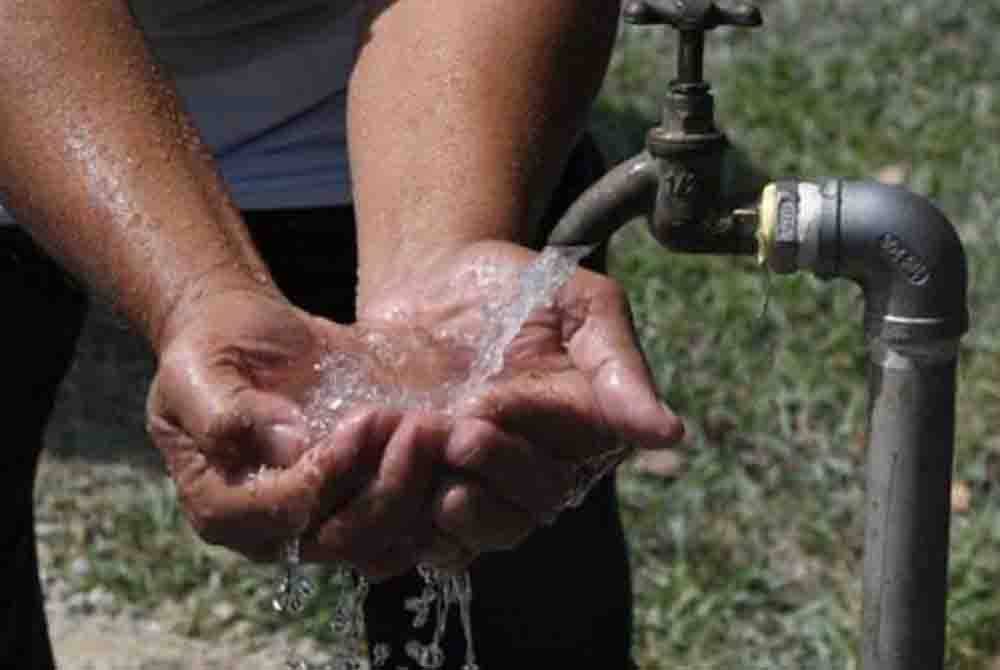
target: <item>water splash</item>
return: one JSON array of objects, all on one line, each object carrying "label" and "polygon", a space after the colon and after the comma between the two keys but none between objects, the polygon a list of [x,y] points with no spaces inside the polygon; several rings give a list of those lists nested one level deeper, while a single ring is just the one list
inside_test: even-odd
[{"label": "water splash", "polygon": [[302,612],[308,602],[316,593],[315,584],[306,576],[302,574],[300,560],[300,541],[296,538],[286,543],[282,548],[282,572],[277,585],[275,596],[272,602],[273,609],[280,614],[286,613],[293,614],[298,614]]},{"label": "water splash", "polygon": [[[472,350],[471,363],[459,374],[424,389],[404,387],[376,374],[380,368],[400,367],[413,361],[413,353],[375,332],[368,336],[369,352],[359,353],[333,352],[316,366],[322,380],[307,400],[305,409],[313,436],[321,437],[333,431],[341,417],[352,407],[361,403],[408,409],[426,409],[449,413],[458,411],[461,400],[481,392],[503,368],[505,353],[535,309],[551,305],[559,289],[567,282],[582,258],[593,251],[593,247],[548,247],[513,278],[509,270],[496,266],[476,267],[475,289],[490,296],[480,311],[481,327],[475,334],[461,333],[449,337],[452,344]],[[403,652],[423,670],[436,670],[444,664],[443,639],[452,607],[457,607],[466,646],[463,670],[479,670],[473,643],[471,612],[472,585],[468,572],[452,575],[425,564],[417,567],[424,584],[420,595],[405,602],[406,609],[413,613],[412,626],[416,631],[433,622],[431,640],[425,644],[413,638],[405,643]],[[313,667],[301,659],[289,657],[289,670],[350,670],[364,666],[365,638],[363,610],[368,582],[345,567],[339,570],[340,577],[355,580],[337,606],[329,626],[344,642],[345,653],[336,656],[331,664]],[[316,589],[301,573],[299,562],[299,543],[297,539],[285,546],[281,576],[277,585],[274,607],[279,613],[299,614]],[[600,455],[579,466],[577,485],[567,498],[564,507],[579,505],[595,482],[623,458],[624,449]],[[384,666],[391,656],[391,648],[383,642],[372,646],[372,664],[377,668]]]},{"label": "water splash", "polygon": [[761,308],[758,314],[757,319],[760,329],[763,329],[768,316],[773,290],[773,278],[769,265],[761,264],[761,290],[763,295]]},{"label": "water splash", "polygon": [[461,670],[479,670],[474,649],[471,618],[471,601],[472,593],[471,576],[466,572],[456,577],[455,588],[455,593],[458,599],[460,619],[466,644],[465,660]]},{"label": "water splash", "polygon": [[500,291],[501,299],[489,301],[483,308],[483,320],[488,326],[479,347],[479,354],[473,364],[464,390],[473,390],[486,382],[502,370],[505,352],[533,311],[538,308],[551,305],[556,293],[566,282],[576,269],[579,261],[594,249],[589,246],[546,247],[536,260],[518,275],[515,289],[512,293]]}]

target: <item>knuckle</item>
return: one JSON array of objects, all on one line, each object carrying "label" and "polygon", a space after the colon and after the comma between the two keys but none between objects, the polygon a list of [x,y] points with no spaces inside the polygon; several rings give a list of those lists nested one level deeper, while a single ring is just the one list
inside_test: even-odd
[{"label": "knuckle", "polygon": [[443,531],[460,535],[470,527],[475,527],[478,514],[476,510],[477,497],[471,484],[451,484],[443,493],[440,498],[438,518],[436,522]]},{"label": "knuckle", "polygon": [[628,301],[626,292],[623,286],[615,280],[607,279],[602,285],[604,299],[611,304],[615,304],[626,305]]},{"label": "knuckle", "polygon": [[372,431],[376,421],[375,408],[368,406],[361,406],[347,411],[344,417],[339,419],[333,428],[332,437],[335,442],[340,442],[354,439],[359,435],[368,436]]},{"label": "knuckle", "polygon": [[408,413],[403,419],[397,431],[397,438],[401,444],[409,446],[420,443],[424,434],[425,428],[422,424],[423,415],[416,413]]},{"label": "knuckle", "polygon": [[494,435],[495,429],[487,422],[480,420],[471,420],[460,423],[456,428],[452,442],[449,448],[451,464],[455,467],[460,468],[479,469],[485,465],[489,458],[489,450],[487,446]]},{"label": "knuckle", "polygon": [[175,422],[160,414],[148,414],[145,423],[145,430],[154,446],[163,451],[187,448],[191,446],[189,437],[179,428]]},{"label": "knuckle", "polygon": [[401,429],[407,440],[417,451],[420,456],[426,457],[440,447],[443,441],[443,437],[446,433],[441,417],[429,412],[418,411],[408,414],[404,420]]},{"label": "knuckle", "polygon": [[249,432],[253,428],[254,420],[252,414],[233,402],[232,404],[223,405],[217,404],[210,407],[206,412],[201,433],[205,439],[211,442],[225,441]]},{"label": "knuckle", "polygon": [[150,393],[151,398],[160,402],[168,402],[177,395],[189,392],[192,386],[191,371],[193,362],[187,352],[173,348],[169,348],[161,354],[157,364],[156,372]]},{"label": "knuckle", "polygon": [[617,281],[605,275],[594,275],[594,280],[590,287],[589,293],[592,300],[599,303],[603,303],[611,305],[622,305],[627,304],[627,294],[623,286]]}]

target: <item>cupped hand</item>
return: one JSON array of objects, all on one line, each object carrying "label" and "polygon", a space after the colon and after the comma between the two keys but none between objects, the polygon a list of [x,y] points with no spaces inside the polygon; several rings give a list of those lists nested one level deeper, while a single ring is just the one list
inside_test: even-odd
[{"label": "cupped hand", "polygon": [[[349,328],[307,315],[276,296],[249,291],[231,291],[201,299],[173,329],[163,349],[148,404],[149,429],[169,468],[188,518],[203,537],[258,559],[275,559],[282,541],[301,536],[304,560],[347,561],[371,578],[404,572],[420,560],[453,569],[465,566],[480,553],[513,546],[564,507],[568,498],[606,465],[620,459],[622,441],[647,449],[668,446],[683,434],[679,420],[657,400],[652,381],[634,337],[624,295],[613,281],[588,271],[577,271],[549,306],[535,311],[507,349],[503,370],[485,385],[463,384],[484,331],[483,310],[537,255],[517,245],[484,241],[438,258],[403,284],[361,303],[360,322]],[[322,383],[323,362],[332,354],[358,357],[385,388],[405,389],[418,403],[361,398],[321,432],[302,408]]]},{"label": "cupped hand", "polygon": [[[560,510],[598,476],[622,458],[624,444],[646,449],[666,448],[684,435],[681,421],[658,399],[652,378],[636,340],[625,296],[617,282],[580,268],[557,293],[552,304],[535,310],[505,352],[503,369],[489,383],[454,396],[450,409],[456,418],[445,446],[445,461],[451,472],[438,486],[430,513],[436,532],[425,550],[431,561],[460,563],[481,552],[511,546]],[[430,342],[453,352],[451,360],[470,362],[479,339],[490,329],[482,310],[515,282],[519,272],[538,257],[536,252],[510,243],[491,241],[470,244],[425,263],[420,273],[365,295],[359,311],[362,321],[386,330],[425,328]]]},{"label": "cupped hand", "polygon": [[[164,457],[186,515],[201,537],[259,560],[276,560],[283,542],[304,534],[303,558],[350,561],[370,573],[381,573],[383,560],[369,547],[415,523],[412,510],[426,510],[434,462],[441,462],[442,435],[450,427],[445,419],[370,405],[355,407],[320,444],[316,442],[302,408],[304,399],[317,382],[317,363],[330,351],[358,351],[364,347],[351,329],[308,315],[276,295],[250,290],[230,290],[202,298],[174,320],[160,353],[158,368],[147,401],[148,432]],[[374,507],[343,532],[310,533],[319,522],[359,495],[364,505],[371,497]],[[412,566],[417,559],[415,547],[405,556],[394,556],[393,571]]]}]

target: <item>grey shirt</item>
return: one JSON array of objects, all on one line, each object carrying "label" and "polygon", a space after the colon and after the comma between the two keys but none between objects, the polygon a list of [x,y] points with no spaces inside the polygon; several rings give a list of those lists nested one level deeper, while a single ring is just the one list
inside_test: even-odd
[{"label": "grey shirt", "polygon": [[154,54],[175,79],[185,104],[213,152],[238,205],[244,209],[270,209],[326,206],[350,202],[350,182],[346,151],[345,120],[346,85],[356,52],[357,26],[362,2],[347,0],[130,0],[131,9]]}]

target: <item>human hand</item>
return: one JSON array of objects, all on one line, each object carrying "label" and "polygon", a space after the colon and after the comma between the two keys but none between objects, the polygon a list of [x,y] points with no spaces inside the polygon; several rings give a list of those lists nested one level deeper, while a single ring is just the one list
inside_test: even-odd
[{"label": "human hand", "polygon": [[[455,400],[451,411],[458,417],[447,442],[445,460],[451,471],[436,493],[431,514],[437,536],[463,548],[465,560],[482,551],[511,546],[562,508],[586,480],[622,458],[621,442],[652,449],[669,446],[684,434],[680,421],[657,400],[652,380],[634,337],[624,293],[613,280],[580,269],[558,293],[552,305],[535,311],[507,349],[503,371],[487,385]],[[479,241],[428,260],[418,272],[363,295],[359,313],[365,323],[379,323],[381,328],[424,328],[429,342],[453,351],[450,360],[467,362],[474,358],[472,341],[483,332],[482,308],[502,285],[516,278],[516,273],[536,258],[536,253],[515,244]],[[439,556],[433,542],[428,550],[429,559],[447,562],[455,556]],[[507,277],[498,284],[495,278],[498,274]]]},{"label": "human hand", "polygon": [[[301,406],[306,390],[316,385],[316,363],[329,351],[356,351],[364,346],[350,329],[301,312],[276,295],[249,290],[231,290],[202,299],[173,319],[161,349],[158,370],[149,394],[147,412],[150,435],[164,457],[186,515],[203,538],[259,560],[276,560],[282,543],[304,534],[300,549],[304,560],[346,560],[372,575],[398,571],[416,563],[415,551],[405,556],[396,548],[390,567],[384,567],[382,538],[398,537],[412,521],[411,512],[423,509],[447,420],[372,406],[357,406],[319,443],[313,438]],[[320,521],[358,495],[368,511],[342,532],[329,527],[318,533]]]}]

